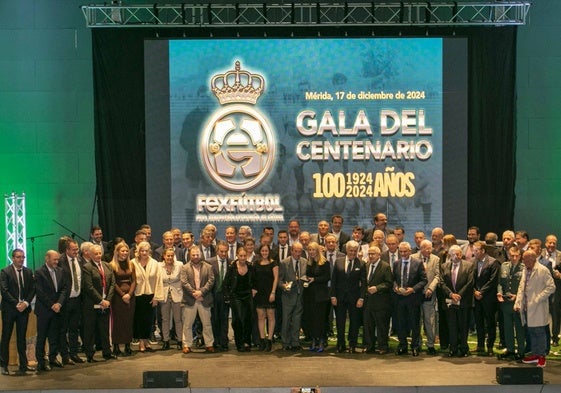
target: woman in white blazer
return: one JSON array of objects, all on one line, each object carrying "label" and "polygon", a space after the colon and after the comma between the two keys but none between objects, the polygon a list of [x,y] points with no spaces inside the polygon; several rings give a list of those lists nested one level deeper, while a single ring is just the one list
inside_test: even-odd
[{"label": "woman in white blazer", "polygon": [[159,302],[164,300],[161,275],[162,270],[158,262],[151,257],[151,245],[147,242],[141,242],[136,249],[136,257],[131,261],[135,264],[136,280],[136,284],[135,292],[136,304],[134,317],[133,330],[134,337],[139,340],[139,352],[152,351],[149,342],[154,326],[155,316],[155,308]]},{"label": "woman in white blazer", "polygon": [[183,292],[180,275],[183,264],[175,260],[175,252],[173,248],[166,248],[163,255],[164,261],[160,263],[161,267],[162,291],[164,295],[164,300],[160,303],[162,318],[162,338],[163,336],[162,350],[166,350],[170,349],[170,338],[171,318],[173,315],[173,319],[175,326],[175,331],[177,339],[177,349],[182,350],[182,321],[181,304],[183,296]]}]

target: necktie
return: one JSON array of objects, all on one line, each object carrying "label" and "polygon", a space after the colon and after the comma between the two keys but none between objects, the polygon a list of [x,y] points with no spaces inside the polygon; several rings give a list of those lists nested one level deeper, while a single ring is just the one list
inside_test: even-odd
[{"label": "necktie", "polygon": [[346,273],[348,276],[351,272],[352,268],[352,261],[348,261],[347,266]]},{"label": "necktie", "polygon": [[320,239],[320,245],[324,245],[324,239],[322,236]]},{"label": "necktie", "polygon": [[54,269],[49,269],[49,270],[55,291],[56,292],[58,291],[57,287],[57,283],[56,276]]},{"label": "necktie", "polygon": [[459,264],[459,263],[453,263],[452,268],[452,285],[455,291],[456,285],[457,276],[457,272]]},{"label": "necktie", "polygon": [[234,254],[234,247],[235,246],[231,245],[229,247],[229,257],[232,261],[233,260],[235,255]]},{"label": "necktie", "polygon": [[375,266],[373,263],[370,268],[369,277],[368,276],[368,281],[371,281],[372,278],[374,273],[375,267]]},{"label": "necktie", "polygon": [[296,278],[298,281],[299,277],[299,262],[297,259],[295,262],[295,272]]},{"label": "necktie", "polygon": [[80,289],[80,283],[79,283],[77,271],[78,267],[75,258],[71,258],[71,267],[73,283],[73,288],[72,288],[74,292],[78,292]]},{"label": "necktie", "polygon": [[24,291],[24,284],[22,274],[22,270],[20,269],[17,270],[18,280],[18,288],[19,290],[18,297],[21,302],[22,299],[22,295]]},{"label": "necktie", "polygon": [[221,289],[223,280],[224,270],[224,260],[220,260],[219,278],[218,286],[220,290]]},{"label": "necktie", "polygon": [[210,259],[210,247],[207,247],[205,251],[205,258],[206,260]]},{"label": "necktie", "polygon": [[408,261],[403,261],[402,265],[402,287],[405,288],[408,282]]},{"label": "necktie", "polygon": [[483,265],[483,261],[478,261],[478,276],[480,276]]},{"label": "necktie", "polygon": [[102,279],[103,294],[103,298],[105,299],[106,291],[106,280],[103,268],[102,269],[101,263],[96,263],[98,269]]},{"label": "necktie", "polygon": [[285,249],[286,246],[281,246],[281,260],[284,260],[286,258]]}]

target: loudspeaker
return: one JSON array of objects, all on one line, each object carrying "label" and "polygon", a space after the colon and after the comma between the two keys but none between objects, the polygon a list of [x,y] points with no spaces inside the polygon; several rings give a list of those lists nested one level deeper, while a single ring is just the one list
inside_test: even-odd
[{"label": "loudspeaker", "polygon": [[496,376],[498,384],[543,384],[543,368],[537,367],[496,367]]},{"label": "loudspeaker", "polygon": [[143,388],[184,388],[188,386],[188,371],[187,370],[183,371],[143,371]]}]

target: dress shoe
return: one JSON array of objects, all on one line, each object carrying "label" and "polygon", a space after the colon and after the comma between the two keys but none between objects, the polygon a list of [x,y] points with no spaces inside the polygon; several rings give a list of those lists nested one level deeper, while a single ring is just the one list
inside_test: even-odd
[{"label": "dress shoe", "polygon": [[412,356],[415,357],[419,356],[419,352],[418,349],[412,349]]},{"label": "dress shoe", "polygon": [[75,365],[76,363],[70,358],[65,358],[62,360],[62,364],[65,365]]},{"label": "dress shoe", "polygon": [[182,342],[177,342],[177,343],[176,345],[178,350],[182,350],[183,348]]},{"label": "dress shoe", "polygon": [[169,341],[163,341],[162,343],[161,350],[163,351],[168,350],[170,349],[170,345]]},{"label": "dress shoe", "polygon": [[435,348],[434,347],[430,347],[427,349],[427,353],[430,355],[436,355],[437,353]]},{"label": "dress shoe", "polygon": [[207,353],[215,353],[215,348],[211,346],[207,347],[205,349],[206,354]]},{"label": "dress shoe", "polygon": [[290,346],[285,346],[284,345],[283,350],[287,351],[291,351],[292,349],[292,347]]},{"label": "dress shoe", "polygon": [[226,352],[229,350],[228,345],[224,345],[220,347],[221,351]]},{"label": "dress shoe", "polygon": [[396,353],[398,355],[406,355],[408,352],[406,348],[399,348]]},{"label": "dress shoe", "polygon": [[146,346],[148,347],[145,347],[145,351],[148,352],[154,352],[154,351],[150,346]]},{"label": "dress shoe", "polygon": [[377,352],[376,351],[374,348],[364,348],[362,352],[365,353],[369,354],[373,354]]},{"label": "dress shoe", "polygon": [[20,369],[26,372],[35,372],[36,370],[35,368],[28,365],[29,366],[25,366],[27,367]]},{"label": "dress shoe", "polygon": [[189,347],[183,347],[182,350],[183,354],[187,354],[192,352],[192,349]]},{"label": "dress shoe", "polygon": [[456,352],[451,350],[451,351],[448,352],[448,357],[452,357],[456,356]]},{"label": "dress shoe", "polygon": [[2,367],[0,372],[1,372],[2,375],[10,375],[9,371],[7,367]]},{"label": "dress shoe", "polygon": [[496,357],[500,360],[513,360],[516,354],[515,352],[507,351],[505,352],[500,354]]},{"label": "dress shoe", "polygon": [[87,360],[88,363],[97,363],[101,361],[101,360],[96,359],[92,356],[93,357],[88,357]]},{"label": "dress shoe", "polygon": [[356,352],[357,354],[356,347],[351,347],[353,346],[349,347],[349,353],[355,354]]},{"label": "dress shoe", "polygon": [[47,364],[38,364],[37,369],[37,373],[42,372],[47,371],[45,372],[51,371],[51,367]]},{"label": "dress shoe", "polygon": [[49,362],[49,366],[50,364],[51,368],[62,368],[64,367],[62,363],[58,360],[54,359],[56,360],[50,361]]},{"label": "dress shoe", "polygon": [[113,354],[107,354],[103,355],[103,357],[106,361],[107,360],[118,359],[116,358],[118,357]]},{"label": "dress shoe", "polygon": [[86,362],[80,357],[76,355],[77,356],[71,356],[70,359],[71,360],[75,363],[77,364]]}]

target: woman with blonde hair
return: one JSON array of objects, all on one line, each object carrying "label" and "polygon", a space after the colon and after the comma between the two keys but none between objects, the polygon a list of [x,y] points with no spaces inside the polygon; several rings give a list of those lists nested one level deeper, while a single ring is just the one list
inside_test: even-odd
[{"label": "woman with blonde hair", "polygon": [[161,275],[161,269],[159,263],[151,257],[151,245],[144,241],[139,243],[136,249],[136,255],[133,261],[136,273],[136,286],[135,290],[136,302],[134,317],[133,331],[134,337],[139,340],[139,352],[152,351],[149,341],[154,325],[154,311],[159,302],[164,300]]},{"label": "woman with blonde hair", "polygon": [[326,345],[328,320],[330,306],[330,301],[328,283],[330,279],[330,266],[325,257],[321,251],[321,246],[316,242],[311,242],[308,246],[308,265],[306,268],[306,280],[304,286],[304,309],[302,314],[306,316],[304,330],[312,339],[310,351],[322,353]]},{"label": "woman with blonde hair", "polygon": [[[112,325],[111,334],[113,346],[113,354],[116,356],[129,356],[133,353],[130,346],[133,336],[133,324],[135,308],[135,297],[134,293],[136,286],[136,276],[134,264],[130,261],[129,254],[129,247],[125,242],[121,242],[115,245],[112,261],[110,263],[115,279],[115,289],[112,301],[111,308]],[[125,344],[123,353],[120,349],[119,344]]]},{"label": "woman with blonde hair", "polygon": [[175,252],[174,248],[166,248],[163,253],[163,262],[161,262],[163,290],[164,300],[160,303],[162,319],[162,350],[166,350],[170,349],[169,339],[170,341],[171,315],[175,326],[175,332],[177,339],[177,348],[182,350],[182,325],[181,304],[183,297],[183,289],[180,276],[181,270],[184,265],[180,262],[175,260]]}]

